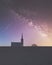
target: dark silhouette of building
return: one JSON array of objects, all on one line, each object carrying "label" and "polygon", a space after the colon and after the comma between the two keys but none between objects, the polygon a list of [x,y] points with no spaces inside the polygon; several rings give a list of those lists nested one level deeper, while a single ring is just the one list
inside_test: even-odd
[{"label": "dark silhouette of building", "polygon": [[23,39],[23,33],[21,37],[21,42],[11,42],[11,46],[14,47],[22,47],[23,45],[24,40]]},{"label": "dark silhouette of building", "polygon": [[37,45],[36,44],[32,44],[32,47],[37,47]]}]

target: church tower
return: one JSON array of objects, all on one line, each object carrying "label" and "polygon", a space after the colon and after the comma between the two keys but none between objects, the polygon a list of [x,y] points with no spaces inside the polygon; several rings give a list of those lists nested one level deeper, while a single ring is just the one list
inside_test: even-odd
[{"label": "church tower", "polygon": [[21,36],[21,43],[23,47],[24,38],[23,40],[23,33]]}]

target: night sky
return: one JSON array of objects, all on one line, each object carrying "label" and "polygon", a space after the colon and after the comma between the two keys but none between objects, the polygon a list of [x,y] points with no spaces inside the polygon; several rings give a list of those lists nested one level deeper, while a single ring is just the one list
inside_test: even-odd
[{"label": "night sky", "polygon": [[0,0],[0,45],[5,46],[10,46],[11,42],[14,41],[20,41],[22,32],[24,36],[24,45],[26,46],[27,45],[28,46],[33,44],[37,44],[39,46],[52,46],[52,0],[30,0],[32,1],[28,0],[29,1],[25,0]]}]

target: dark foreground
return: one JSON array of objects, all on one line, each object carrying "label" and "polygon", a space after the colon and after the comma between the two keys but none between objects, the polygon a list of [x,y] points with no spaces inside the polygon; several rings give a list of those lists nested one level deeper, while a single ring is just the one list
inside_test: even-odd
[{"label": "dark foreground", "polygon": [[32,48],[34,47],[28,47],[18,48],[4,47],[0,47],[0,65],[52,65],[52,48],[50,47],[51,48],[46,47],[48,48],[41,47],[43,48],[37,47]]}]

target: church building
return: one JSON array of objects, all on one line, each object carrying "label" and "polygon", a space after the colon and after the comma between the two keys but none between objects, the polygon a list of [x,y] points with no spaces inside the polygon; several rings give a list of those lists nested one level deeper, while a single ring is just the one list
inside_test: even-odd
[{"label": "church building", "polygon": [[24,43],[23,37],[23,33],[21,37],[21,42],[11,42],[11,47],[23,47],[23,41]]}]

